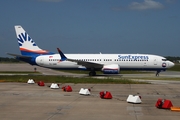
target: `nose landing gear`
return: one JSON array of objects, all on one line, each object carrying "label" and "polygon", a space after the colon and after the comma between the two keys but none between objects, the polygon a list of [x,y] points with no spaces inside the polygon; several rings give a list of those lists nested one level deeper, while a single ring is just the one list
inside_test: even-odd
[{"label": "nose landing gear", "polygon": [[158,70],[156,73],[156,77],[158,77],[160,72],[162,72]]}]

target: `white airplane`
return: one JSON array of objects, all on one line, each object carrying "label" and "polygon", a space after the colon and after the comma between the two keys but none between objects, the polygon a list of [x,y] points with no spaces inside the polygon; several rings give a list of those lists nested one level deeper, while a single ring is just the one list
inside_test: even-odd
[{"label": "white airplane", "polygon": [[15,28],[20,50],[21,51],[21,55],[14,54],[8,53],[8,54],[16,57],[16,59],[26,62],[30,64],[53,69],[78,70],[85,70],[90,71],[89,74],[90,76],[94,76],[96,75],[96,71],[101,71],[105,74],[119,74],[121,70],[142,70],[153,71],[157,71],[156,76],[158,76],[161,71],[165,71],[166,69],[174,66],[174,63],[161,56],[156,55],[144,54],[91,54],[64,54],[58,49],[59,54],[55,54],[55,53],[44,50],[38,47],[35,43],[31,38],[21,26],[17,25]]}]

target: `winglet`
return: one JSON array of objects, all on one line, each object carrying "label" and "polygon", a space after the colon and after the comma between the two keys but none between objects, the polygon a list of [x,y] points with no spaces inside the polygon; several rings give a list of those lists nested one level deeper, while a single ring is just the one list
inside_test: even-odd
[{"label": "winglet", "polygon": [[58,51],[60,55],[61,59],[61,61],[63,61],[67,60],[67,58],[59,48],[57,48]]}]

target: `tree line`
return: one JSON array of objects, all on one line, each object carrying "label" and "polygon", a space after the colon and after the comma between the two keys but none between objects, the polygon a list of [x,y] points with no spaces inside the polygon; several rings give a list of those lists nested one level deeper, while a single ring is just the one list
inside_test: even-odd
[{"label": "tree line", "polygon": [[175,63],[180,63],[180,57],[176,57],[168,56],[164,58],[168,58],[166,59],[169,60]]},{"label": "tree line", "polygon": [[0,63],[23,63],[23,62],[18,60],[14,58],[2,57],[0,57]]}]

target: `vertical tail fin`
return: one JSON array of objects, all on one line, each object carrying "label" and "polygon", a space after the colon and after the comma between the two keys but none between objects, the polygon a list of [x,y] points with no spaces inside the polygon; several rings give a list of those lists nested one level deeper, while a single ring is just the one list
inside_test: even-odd
[{"label": "vertical tail fin", "polygon": [[16,25],[18,26],[15,26],[16,35],[18,40],[19,47],[22,55],[31,55],[46,54],[53,54],[45,50],[40,49],[36,44],[26,32],[20,25]]}]

